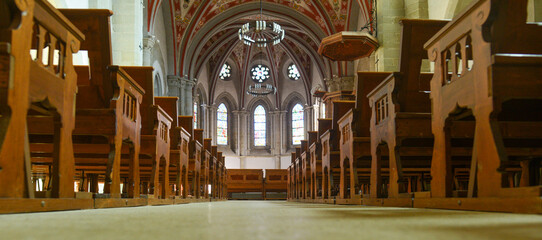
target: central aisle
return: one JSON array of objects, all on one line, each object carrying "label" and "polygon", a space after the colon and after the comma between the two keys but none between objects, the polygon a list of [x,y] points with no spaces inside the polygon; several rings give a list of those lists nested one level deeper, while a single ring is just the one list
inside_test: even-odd
[{"label": "central aisle", "polygon": [[542,215],[529,215],[412,209],[322,205],[269,201],[226,201],[228,202],[196,203],[182,205],[108,209],[5,215],[0,215],[0,233],[3,239],[183,239],[353,239],[523,239],[542,239]]}]

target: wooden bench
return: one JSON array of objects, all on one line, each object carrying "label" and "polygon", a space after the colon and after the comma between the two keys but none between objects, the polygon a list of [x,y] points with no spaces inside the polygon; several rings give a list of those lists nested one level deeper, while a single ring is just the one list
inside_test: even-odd
[{"label": "wooden bench", "polygon": [[386,78],[392,73],[390,72],[358,72],[358,80],[355,92],[356,100],[355,107],[349,111],[342,117],[338,121],[340,133],[340,150],[341,168],[341,199],[343,199],[343,203],[350,203],[361,204],[361,196],[368,193],[370,182],[370,178],[365,176],[370,175],[370,171],[362,170],[371,168],[370,134],[370,129],[371,109],[367,95],[371,91]]},{"label": "wooden bench", "polygon": [[169,152],[170,156],[169,161],[169,182],[173,183],[171,191],[175,197],[182,197],[183,181],[183,171],[181,161],[182,163],[181,157],[182,135],[188,139],[189,134],[183,129],[178,125],[178,97],[155,97],[155,104],[165,111],[172,119],[171,126],[169,130]]},{"label": "wooden bench", "polygon": [[218,198],[217,190],[218,186],[218,176],[217,178],[218,172],[217,173],[218,163],[218,148],[216,145],[212,145],[211,148],[211,153],[212,159],[210,163],[210,181],[212,186],[211,189],[211,197],[214,199]]},{"label": "wooden bench", "polygon": [[[287,192],[288,177],[288,173],[286,169],[265,169],[264,190],[264,200],[268,200],[287,199],[278,194],[283,194]],[[275,194],[268,194],[269,192],[273,192]]]},{"label": "wooden bench", "polygon": [[340,184],[340,167],[339,134],[338,119],[355,106],[355,101],[350,101],[338,100],[331,103],[331,128],[329,129],[321,135],[322,151],[322,176],[323,180],[322,184],[324,201],[328,201],[339,194]]},{"label": "wooden bench", "polygon": [[288,198],[292,200],[295,200],[296,198],[296,191],[295,193],[296,187],[296,175],[295,164],[296,154],[297,153],[293,152],[291,154],[291,163],[289,167],[288,168],[289,174],[288,183],[289,181],[288,194]]},{"label": "wooden bench", "polygon": [[201,160],[200,162],[201,155],[202,143],[199,142],[203,140],[201,130],[197,130],[193,128],[193,116],[179,116],[179,125],[192,135],[188,143],[188,159],[186,167],[187,167],[188,189],[188,194],[196,198],[199,198],[200,188],[200,182]]},{"label": "wooden bench", "polygon": [[[435,137],[432,165],[431,197],[436,199],[420,199],[414,206],[497,211],[542,212],[541,204],[542,184],[540,176],[541,143],[542,137],[542,93],[542,45],[540,41],[542,37],[542,26],[532,23],[526,23],[527,0],[510,1],[480,0],[474,2],[426,43],[425,47],[431,59],[435,64],[435,73],[431,81],[432,119],[432,131]],[[456,131],[468,134],[471,141],[466,143],[473,147],[469,169],[467,195],[463,205],[456,204],[457,199],[443,199],[453,197],[456,190],[453,157]]]},{"label": "wooden bench", "polygon": [[[405,19],[401,21],[402,27],[402,36],[399,72],[392,73],[372,91],[367,96],[372,109],[371,126],[371,147],[372,163],[371,168],[370,199],[364,200],[364,204],[381,204],[381,202],[372,200],[378,198],[390,199],[391,205],[398,206],[412,206],[412,195],[408,188],[408,177],[404,175],[403,168],[422,168],[423,172],[429,171],[431,164],[430,154],[433,142],[430,126],[431,117],[430,110],[431,105],[428,92],[431,73],[421,73],[422,60],[427,58],[427,54],[423,50],[423,43],[427,40],[445,25],[447,21],[431,20]],[[389,167],[389,176],[383,182],[382,171],[384,167]],[[387,160],[383,159],[382,151],[388,153]],[[403,150],[410,151],[406,155]],[[387,189],[383,185],[387,185]]]},{"label": "wooden bench", "polygon": [[[76,81],[77,77],[72,64],[72,54],[78,52],[81,43],[86,37],[56,9],[46,1],[40,0],[23,2],[8,0],[0,2],[0,162],[0,198],[32,198],[36,196],[33,181],[28,131],[26,119],[41,116],[53,119],[45,122],[51,130],[51,157],[45,163],[53,168],[48,174],[52,179],[49,188],[50,198],[74,198],[74,159],[71,135],[74,127],[74,103],[77,85]],[[41,210],[75,209],[80,206],[66,206],[71,203],[64,202],[60,207],[41,207]],[[31,210],[30,207],[20,206],[4,210],[13,212]],[[32,57],[29,53],[36,53]],[[1,207],[0,212],[5,212]]]},{"label": "wooden bench", "polygon": [[322,146],[320,141],[323,134],[331,128],[332,121],[329,119],[318,119],[318,130],[316,133],[316,139],[309,138],[309,150],[311,157],[311,199],[318,199],[322,198],[323,192],[322,186],[323,182],[322,175],[323,171],[322,166]]},{"label": "wooden bench", "polygon": [[179,131],[180,135],[180,150],[179,154],[180,162],[180,168],[181,170],[180,177],[182,192],[182,197],[186,199],[189,195],[190,188],[189,179],[189,155],[190,151],[189,146],[191,140],[192,134],[192,118],[187,116],[178,116],[178,123],[181,130]]},{"label": "wooden bench", "polygon": [[333,102],[336,101],[354,101],[355,99],[355,95],[353,95],[352,91],[340,91],[330,92],[318,91],[314,94],[316,98],[317,97],[321,97],[324,107],[324,114],[325,114],[324,118],[330,118],[333,114]]},{"label": "wooden bench", "polygon": [[310,186],[310,154],[308,150],[308,141],[306,140],[301,140],[300,146],[301,154],[299,160],[301,174],[300,172],[301,182],[301,193],[300,198],[305,199],[309,198]]},{"label": "wooden bench", "polygon": [[193,188],[195,192],[194,196],[199,199],[202,195],[203,190],[203,186],[201,184],[202,179],[201,172],[202,167],[201,165],[204,152],[203,147],[203,129],[194,129],[194,140],[191,146],[191,150],[193,154],[189,159],[190,160],[189,165],[189,169],[194,172],[192,183]]},{"label": "wooden bench", "polygon": [[[154,76],[152,67],[145,67],[123,66],[122,69],[126,71],[144,89],[147,94],[143,95],[143,99],[141,105],[141,117],[142,121],[141,134],[141,146],[139,160],[141,172],[141,179],[145,178],[150,184],[148,193],[156,198],[168,199],[170,194],[169,183],[170,149],[170,130],[173,119],[159,105],[155,104],[154,89]],[[152,171],[143,172],[144,167]]]},{"label": "wooden bench", "polygon": [[219,199],[222,197],[223,191],[222,185],[224,184],[223,167],[221,163],[222,158],[223,160],[222,152],[219,151],[217,154],[216,169],[216,182],[217,186],[216,189],[217,199]]},{"label": "wooden bench", "polygon": [[303,172],[302,164],[301,151],[302,153],[301,146],[299,146],[295,148],[295,153],[296,153],[295,157],[296,185],[296,198],[298,199],[302,199],[303,197],[303,175],[302,170]]},{"label": "wooden bench", "polygon": [[305,173],[307,175],[305,176],[307,183],[307,188],[306,190],[307,194],[306,198],[309,199],[313,199],[315,198],[314,191],[314,187],[316,183],[316,178],[312,175],[315,171],[311,168],[315,167],[315,161],[313,161],[313,157],[316,158],[316,157],[315,153],[311,152],[311,148],[312,144],[316,143],[319,138],[318,136],[318,132],[316,131],[309,131],[307,132],[308,136],[307,144],[306,159],[307,157],[306,162],[307,165]]},{"label": "wooden bench", "polygon": [[220,191],[219,196],[220,199],[226,199],[227,197],[228,190],[227,175],[228,172],[225,165],[225,156],[220,157],[221,161],[219,161],[220,174],[219,177],[220,181],[219,182],[219,187]]},{"label": "wooden bench", "polygon": [[[256,199],[265,199],[263,194],[264,190],[263,181],[263,169],[229,169],[227,177],[228,193],[228,199],[240,199],[233,197],[233,193],[248,193],[252,192],[261,193],[261,195]],[[246,197],[242,199],[247,199]]]},{"label": "wooden bench", "polygon": [[[81,49],[88,51],[90,66],[76,66],[78,92],[77,96],[75,129],[73,135],[76,169],[81,170],[88,170],[103,174],[105,169],[104,187],[105,196],[116,198],[121,197],[121,166],[126,166],[130,169],[124,177],[126,187],[122,190],[130,197],[139,197],[139,149],[141,121],[139,108],[144,90],[121,68],[111,65],[111,51],[109,25],[110,10],[60,10],[75,26],[89,36],[81,44]],[[32,143],[30,149],[35,157],[33,161],[37,164],[50,162],[53,147],[44,140],[54,133],[53,125],[54,117],[29,117],[29,131]],[[131,157],[125,164],[121,164],[123,151]],[[94,185],[91,189],[97,189]]]},{"label": "wooden bench", "polygon": [[203,177],[202,180],[204,194],[204,198],[209,198],[209,185],[211,185],[210,166],[213,159],[211,154],[212,150],[212,139],[210,138],[206,138],[205,137],[203,146],[204,150],[203,154],[206,156],[202,156],[201,172]]}]

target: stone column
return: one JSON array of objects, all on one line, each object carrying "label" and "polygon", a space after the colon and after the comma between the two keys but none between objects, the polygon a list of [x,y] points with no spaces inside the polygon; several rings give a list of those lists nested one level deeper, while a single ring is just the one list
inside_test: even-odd
[{"label": "stone column", "polygon": [[381,47],[376,51],[377,65],[377,71],[397,71],[399,68],[399,55],[400,51],[401,29],[399,22],[399,20],[405,17],[404,5],[404,1],[390,0],[381,0],[377,2],[377,35],[379,43]]},{"label": "stone column", "polygon": [[217,106],[213,105],[209,105],[207,106],[209,114],[209,135],[212,139],[212,142],[215,144],[213,145],[217,145],[217,140],[216,142],[217,136]]},{"label": "stone column", "polygon": [[182,99],[181,110],[182,115],[189,116],[187,115],[192,115],[193,111],[192,106],[193,102],[193,98],[192,94],[193,92],[193,88],[196,83],[197,79],[192,79],[188,78],[185,74],[185,77],[181,77],[181,88],[180,99]]},{"label": "stone column", "polygon": [[527,21],[530,22],[542,22],[542,1],[538,0],[532,0],[528,2],[528,14]]},{"label": "stone column", "polygon": [[152,62],[153,55],[152,55],[155,43],[156,43],[156,38],[154,35],[150,35],[150,34],[143,38],[143,66],[152,66],[153,63]]},{"label": "stone column", "polygon": [[213,138],[212,131],[212,124],[213,118],[211,114],[212,110],[212,105],[202,104],[201,107],[203,110],[203,114],[200,115],[203,117],[203,121],[204,125],[203,124],[204,132],[204,137],[207,138]]},{"label": "stone column", "polygon": [[291,131],[291,129],[287,129],[288,123],[287,125],[288,118],[287,120],[287,115],[288,111],[278,111],[278,115],[280,126],[280,142],[280,152],[281,154],[287,150],[290,144],[290,143],[287,136],[288,136],[288,132],[286,131]]},{"label": "stone column", "polygon": [[108,9],[112,10],[113,8],[112,0],[89,0],[88,3],[89,9]]},{"label": "stone column", "polygon": [[182,86],[180,77],[175,75],[168,75],[167,77],[168,91],[168,96],[179,97],[178,106],[178,111],[182,116],[181,108],[182,103],[183,105],[183,100],[180,96],[182,91],[181,88]]},{"label": "stone column", "polygon": [[126,66],[141,66],[143,62],[142,56],[143,44],[142,42],[143,36],[142,26],[143,22],[143,5],[141,0],[123,0],[121,1],[112,1],[112,9],[114,13],[111,18],[113,31],[112,32],[113,64],[117,65]]},{"label": "stone column", "polygon": [[[237,132],[237,152],[239,156],[244,156],[248,155],[249,151],[248,140],[249,135],[248,132],[248,113],[245,109],[241,110],[232,111],[237,122],[236,130]],[[241,159],[241,164],[243,164],[243,159]]]},{"label": "stone column", "polygon": [[318,127],[318,122],[317,120],[321,117],[320,114],[320,103],[319,99],[317,99],[314,104],[313,107],[313,120],[312,118],[313,126],[313,131],[317,131]]},{"label": "stone column", "polygon": [[405,10],[405,17],[411,19],[429,19],[428,0],[404,0]]},{"label": "stone column", "polygon": [[[313,131],[314,128],[313,123],[314,111],[314,107],[310,105],[305,105],[304,108],[304,116],[305,116],[304,120],[305,128],[304,127],[305,133],[309,131]],[[306,134],[305,139],[307,139],[307,135]]]}]

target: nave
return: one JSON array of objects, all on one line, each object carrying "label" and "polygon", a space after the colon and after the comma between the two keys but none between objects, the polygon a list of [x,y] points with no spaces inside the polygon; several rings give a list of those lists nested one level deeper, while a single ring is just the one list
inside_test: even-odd
[{"label": "nave", "polygon": [[542,215],[536,215],[458,211],[423,209],[328,205],[284,202],[280,201],[226,201],[224,202],[198,203],[164,206],[103,209],[38,213],[0,215],[0,230],[3,239],[191,239],[404,239],[541,239]]}]

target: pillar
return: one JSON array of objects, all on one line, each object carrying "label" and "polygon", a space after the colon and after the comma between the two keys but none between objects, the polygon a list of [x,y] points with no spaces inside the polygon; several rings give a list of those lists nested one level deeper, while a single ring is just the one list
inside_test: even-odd
[{"label": "pillar", "polygon": [[377,2],[377,37],[381,47],[376,51],[377,65],[377,71],[397,71],[399,68],[399,58],[401,34],[401,27],[399,23],[400,19],[405,18],[404,7],[404,1],[390,0],[381,0]]},{"label": "pillar", "polygon": [[180,98],[181,94],[181,79],[179,76],[173,75],[168,75],[167,77],[168,91],[168,96],[170,96],[179,97],[178,106],[178,111],[182,116],[181,108],[182,103],[183,105],[183,100],[184,99]]},{"label": "pillar", "polygon": [[152,63],[153,57],[153,55],[152,55],[155,43],[156,43],[156,38],[154,35],[150,35],[150,34],[143,38],[143,66],[152,66],[153,62]]},{"label": "pillar", "polygon": [[115,14],[111,17],[112,27],[112,38],[113,58],[113,62],[115,65],[128,66],[141,66],[143,62],[142,55],[142,51],[143,45],[142,41],[143,37],[143,33],[141,25],[143,24],[143,5],[141,0],[123,0],[121,1],[112,1],[112,9]]},{"label": "pillar", "polygon": [[185,75],[185,76],[180,78],[181,80],[181,88],[180,99],[182,99],[182,103],[180,107],[181,109],[181,114],[186,116],[191,115],[193,114],[193,110],[192,106],[193,102],[193,88],[195,85],[197,81],[198,80],[194,78],[190,78]]},{"label": "pillar", "polygon": [[[248,155],[249,151],[248,140],[248,125],[248,113],[247,111],[243,109],[243,110],[232,111],[233,114],[237,124],[236,123],[237,138],[236,148],[239,156],[244,156]],[[243,163],[243,159],[241,159],[241,166]]]}]

